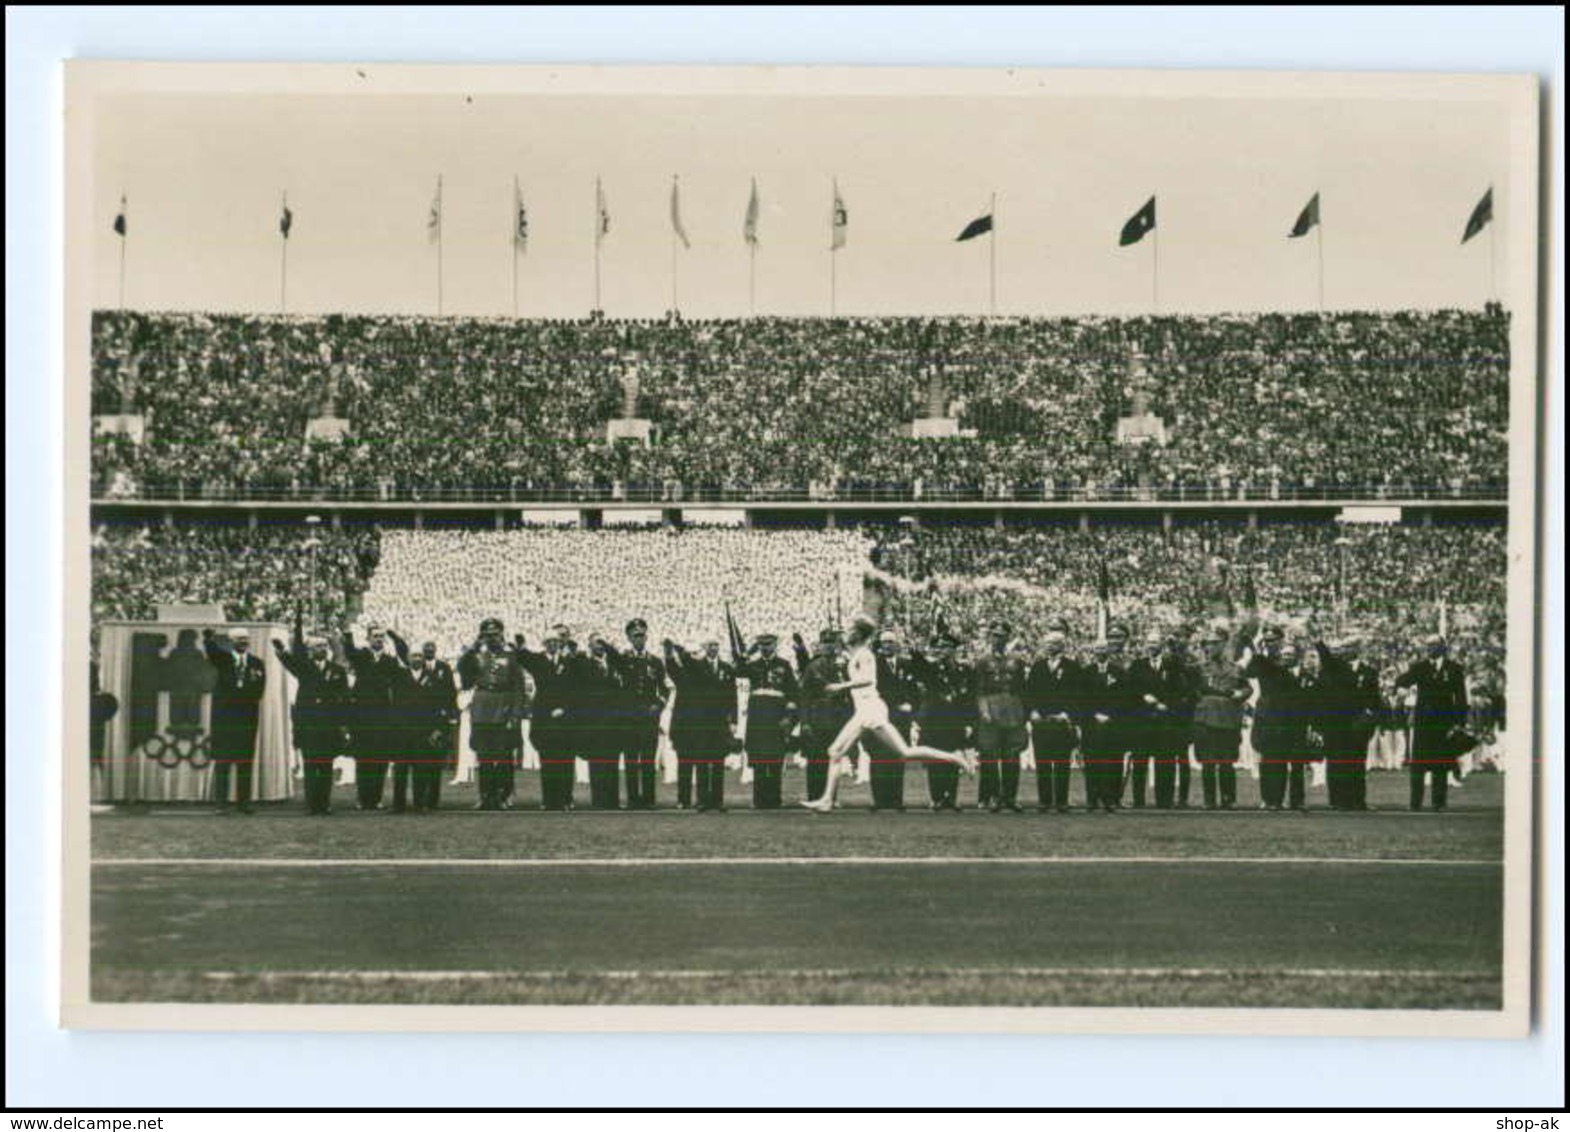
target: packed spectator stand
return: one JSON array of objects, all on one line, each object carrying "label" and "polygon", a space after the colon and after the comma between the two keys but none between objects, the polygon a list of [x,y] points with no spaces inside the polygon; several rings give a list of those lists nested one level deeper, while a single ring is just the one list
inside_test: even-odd
[{"label": "packed spectator stand", "polygon": [[[98,311],[93,326],[93,412],[141,415],[146,440],[106,433],[93,438],[93,492],[100,499],[529,502],[861,501],[1366,500],[1503,499],[1507,482],[1508,317],[1494,307],[1479,311],[1361,312],[1131,318],[617,320],[551,321],[362,316],[293,317]],[[1114,430],[1138,394],[1164,422],[1169,443],[1117,444]],[[629,410],[654,423],[656,444],[606,444],[605,423]],[[916,418],[936,414],[957,417],[962,435],[936,442],[899,435]],[[304,440],[308,421],[333,414],[350,422],[344,438]]]}]

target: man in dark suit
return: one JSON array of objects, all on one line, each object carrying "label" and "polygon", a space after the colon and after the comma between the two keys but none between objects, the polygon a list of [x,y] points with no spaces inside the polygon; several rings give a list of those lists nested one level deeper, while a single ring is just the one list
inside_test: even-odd
[{"label": "man in dark suit", "polygon": [[660,721],[669,689],[665,665],[661,658],[647,651],[648,624],[641,618],[634,618],[624,627],[630,648],[612,654],[623,697],[621,716],[618,720],[619,747],[624,764],[628,809],[651,810],[656,807],[656,772],[655,763],[660,731]]},{"label": "man in dark suit", "polygon": [[789,662],[777,653],[778,637],[766,632],[757,638],[748,658],[737,668],[736,676],[749,682],[745,746],[749,766],[753,773],[753,807],[760,810],[781,808],[783,767],[790,729],[795,725],[800,695],[796,673]]},{"label": "man in dark suit", "polygon": [[[947,634],[940,634],[931,641],[931,654],[912,653],[911,664],[921,689],[919,722],[921,743],[942,750],[957,751],[973,746],[976,706],[973,676],[968,667],[958,659],[959,640]],[[929,797],[933,811],[959,812],[958,796],[961,768],[945,763],[928,762],[927,768]],[[824,794],[821,782],[814,797]]]},{"label": "man in dark suit", "polygon": [[1017,797],[1021,766],[1020,754],[1029,740],[1023,697],[1027,671],[1026,659],[1010,647],[1013,634],[1009,623],[997,620],[988,627],[988,650],[973,664],[977,697],[977,748],[980,760],[977,803],[993,812],[1022,812]]},{"label": "man in dark suit", "polygon": [[[828,773],[827,750],[853,714],[848,692],[828,692],[828,686],[845,682],[847,675],[841,648],[844,639],[837,629],[825,628],[819,635],[816,653],[802,665],[800,691],[802,716],[800,741],[802,754],[806,761],[806,793],[809,798],[821,797],[826,790]],[[805,653],[805,644],[798,635],[796,639],[798,656]]]},{"label": "man in dark suit", "polygon": [[1128,750],[1130,721],[1137,712],[1139,700],[1129,679],[1124,659],[1127,631],[1122,625],[1112,625],[1107,632],[1107,640],[1093,645],[1091,662],[1084,671],[1084,708],[1081,744],[1087,810],[1115,814],[1121,805],[1125,756]]},{"label": "man in dark suit", "polygon": [[1331,809],[1347,811],[1368,810],[1366,796],[1368,748],[1384,706],[1378,671],[1360,658],[1361,643],[1355,638],[1347,638],[1333,643],[1316,642],[1328,705],[1324,732],[1327,788]]},{"label": "man in dark suit", "polygon": [[736,695],[734,670],[720,658],[717,640],[705,640],[696,655],[666,639],[664,646],[668,670],[676,687],[676,698],[672,711],[671,739],[682,765],[691,765],[695,788],[695,807],[698,812],[724,812],[724,762],[731,748],[736,720]]},{"label": "man in dark suit", "polygon": [[1302,751],[1306,740],[1300,701],[1300,686],[1296,673],[1296,649],[1285,647],[1283,630],[1276,626],[1267,626],[1260,634],[1252,655],[1243,669],[1243,676],[1258,682],[1259,689],[1254,706],[1251,741],[1259,760],[1259,785],[1262,808],[1279,813],[1287,799],[1290,778],[1292,808],[1303,807],[1305,785],[1302,772]]},{"label": "man in dark suit", "polygon": [[620,810],[620,773],[621,727],[624,695],[608,644],[598,633],[589,635],[587,655],[577,667],[579,676],[575,684],[578,710],[574,716],[574,730],[579,740],[577,753],[589,763],[590,804],[596,810]]},{"label": "man in dark suit", "polygon": [[1079,725],[1084,712],[1084,675],[1079,665],[1067,656],[1067,636],[1061,631],[1053,628],[1043,639],[1043,654],[1031,667],[1026,688],[1026,703],[1030,713],[1033,752],[1036,764],[1038,812],[1066,814],[1070,812],[1069,794],[1073,753],[1079,744]]},{"label": "man in dark suit", "polygon": [[234,769],[236,802],[239,813],[250,814],[259,718],[259,706],[265,687],[265,668],[262,661],[250,653],[250,632],[241,626],[229,631],[226,643],[209,629],[203,632],[204,651],[215,673],[211,705],[211,745],[213,768],[213,793],[221,813],[230,811],[230,770]]},{"label": "man in dark suit", "polygon": [[356,770],[356,788],[359,810],[380,810],[388,767],[398,758],[401,739],[400,721],[397,717],[397,703],[408,676],[407,670],[387,644],[388,638],[383,627],[372,625],[366,631],[367,643],[365,647],[356,646],[352,632],[343,633],[343,648],[354,676],[352,724],[351,728]]},{"label": "man in dark suit", "polygon": [[[446,753],[450,745],[450,736],[458,718],[455,687],[450,676],[445,679],[427,659],[424,650],[409,654],[409,681],[402,694],[401,713],[404,723],[403,756],[394,772],[394,811],[402,811],[406,792],[412,783],[412,809],[417,812],[436,810],[439,806],[441,781],[446,769]],[[511,761],[503,779],[504,803],[510,798],[513,775]],[[516,743],[510,754],[516,753]]]},{"label": "man in dark suit", "polygon": [[521,740],[521,725],[526,695],[523,662],[506,646],[503,622],[493,617],[482,620],[477,640],[460,654],[456,672],[464,690],[473,691],[470,703],[470,746],[476,757],[480,810],[497,811],[505,807],[515,756]]},{"label": "man in dark suit", "polygon": [[[885,631],[879,634],[875,650],[878,693],[888,707],[890,721],[907,744],[912,743],[912,727],[921,709],[922,689],[909,659],[901,656],[899,639],[895,633]],[[874,813],[883,810],[904,813],[905,760],[875,747],[869,751],[870,766],[871,808]]]},{"label": "man in dark suit", "polygon": [[1464,674],[1460,665],[1449,658],[1447,641],[1435,634],[1425,642],[1426,657],[1413,663],[1395,680],[1397,690],[1415,689],[1416,701],[1412,709],[1411,737],[1408,757],[1411,809],[1416,812],[1422,808],[1425,778],[1431,782],[1432,809],[1440,813],[1447,808],[1449,777],[1470,741],[1465,730],[1469,715],[1469,704]]},{"label": "man in dark suit", "polygon": [[579,692],[575,685],[581,659],[576,655],[566,626],[556,625],[544,643],[542,651],[529,650],[521,634],[514,638],[514,653],[535,683],[530,736],[541,762],[540,779],[543,810],[565,812],[574,808],[575,766],[577,738],[574,732],[574,710]]},{"label": "man in dark suit", "polygon": [[447,746],[443,754],[443,768],[448,775],[457,772],[460,736],[456,721],[456,676],[452,665],[439,657],[436,643],[427,640],[421,647],[421,652],[425,659],[425,666],[431,676],[431,683],[439,687],[454,689],[454,725],[447,729]]},{"label": "man in dark suit", "polygon": [[306,814],[324,816],[332,814],[333,760],[348,748],[347,720],[350,691],[347,671],[332,661],[328,638],[320,635],[304,636],[301,620],[297,616],[290,647],[275,639],[272,644],[280,661],[298,683],[292,713],[294,743],[302,758]]},{"label": "man in dark suit", "polygon": [[1249,623],[1235,629],[1223,619],[1208,627],[1202,639],[1202,654],[1196,669],[1197,683],[1192,735],[1195,756],[1200,765],[1203,802],[1207,810],[1235,808],[1236,801],[1236,764],[1240,755],[1243,708],[1253,691],[1243,675],[1239,659],[1253,633]]},{"label": "man in dark suit", "polygon": [[1197,699],[1197,675],[1182,662],[1180,641],[1153,629],[1146,637],[1147,655],[1132,662],[1128,675],[1138,699],[1129,734],[1132,763],[1130,776],[1133,807],[1142,809],[1146,804],[1148,776],[1154,762],[1156,808],[1173,808],[1179,761],[1186,765],[1194,705]]}]

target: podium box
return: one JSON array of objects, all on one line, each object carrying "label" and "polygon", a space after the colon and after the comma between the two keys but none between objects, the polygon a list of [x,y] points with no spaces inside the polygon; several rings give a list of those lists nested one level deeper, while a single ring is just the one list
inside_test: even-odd
[{"label": "podium box", "polygon": [[142,443],[145,435],[145,417],[141,414],[101,414],[93,416],[94,435],[124,435],[137,444]]},{"label": "podium box", "polygon": [[314,417],[306,423],[305,438],[309,440],[341,440],[350,430],[350,419],[333,416]]},{"label": "podium box", "polygon": [[613,444],[621,440],[631,440],[650,446],[653,426],[651,420],[640,418],[620,418],[607,421],[606,438],[608,444]]},{"label": "podium box", "polygon": [[951,417],[934,417],[913,420],[909,426],[909,436],[918,439],[943,439],[961,436],[959,419]]}]

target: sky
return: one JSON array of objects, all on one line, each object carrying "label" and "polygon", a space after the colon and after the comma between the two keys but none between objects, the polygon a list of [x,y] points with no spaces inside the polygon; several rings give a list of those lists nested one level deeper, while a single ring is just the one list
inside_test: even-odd
[{"label": "sky", "polygon": [[[1337,310],[1479,306],[1507,275],[1509,121],[1504,101],[1482,98],[1027,96],[524,95],[456,92],[435,94],[119,94],[98,102],[93,139],[93,304],[119,305],[121,243],[112,222],[126,193],[125,305],[136,309],[321,312],[436,313],[439,253],[426,228],[438,174],[442,177],[441,302],[445,315],[511,315],[515,268],[520,317],[578,317],[594,307],[594,187],[600,178],[612,222],[600,251],[601,305],[610,317],[656,317],[676,303],[689,318],[746,316],[752,266],[758,314],[809,315],[839,314],[987,314],[994,254],[999,315],[1067,315],[1317,309],[1322,254],[1325,306]],[[1119,228],[1152,194],[1158,198],[1158,230],[1138,245],[1118,247]],[[1467,214],[1492,184],[1497,229],[1461,246]],[[848,211],[847,246],[831,256],[828,214],[835,181]],[[1301,240],[1285,236],[1312,193],[1321,193],[1322,230]],[[762,202],[755,265],[741,234],[752,179]],[[528,207],[530,242],[521,255],[512,244],[514,177]],[[676,175],[690,248],[673,251],[669,194]],[[996,196],[995,235],[957,244],[963,225],[986,212]],[[284,294],[279,212],[285,190],[293,217]]]}]

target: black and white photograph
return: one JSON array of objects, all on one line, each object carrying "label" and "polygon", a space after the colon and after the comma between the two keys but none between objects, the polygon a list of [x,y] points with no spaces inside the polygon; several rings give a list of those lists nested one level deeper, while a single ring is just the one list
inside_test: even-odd
[{"label": "black and white photograph", "polygon": [[1538,86],[1533,76],[976,69],[143,64],[66,65],[65,1023],[133,1028],[893,1029],[1518,1037],[1527,1031],[1531,992],[1538,436]]}]

